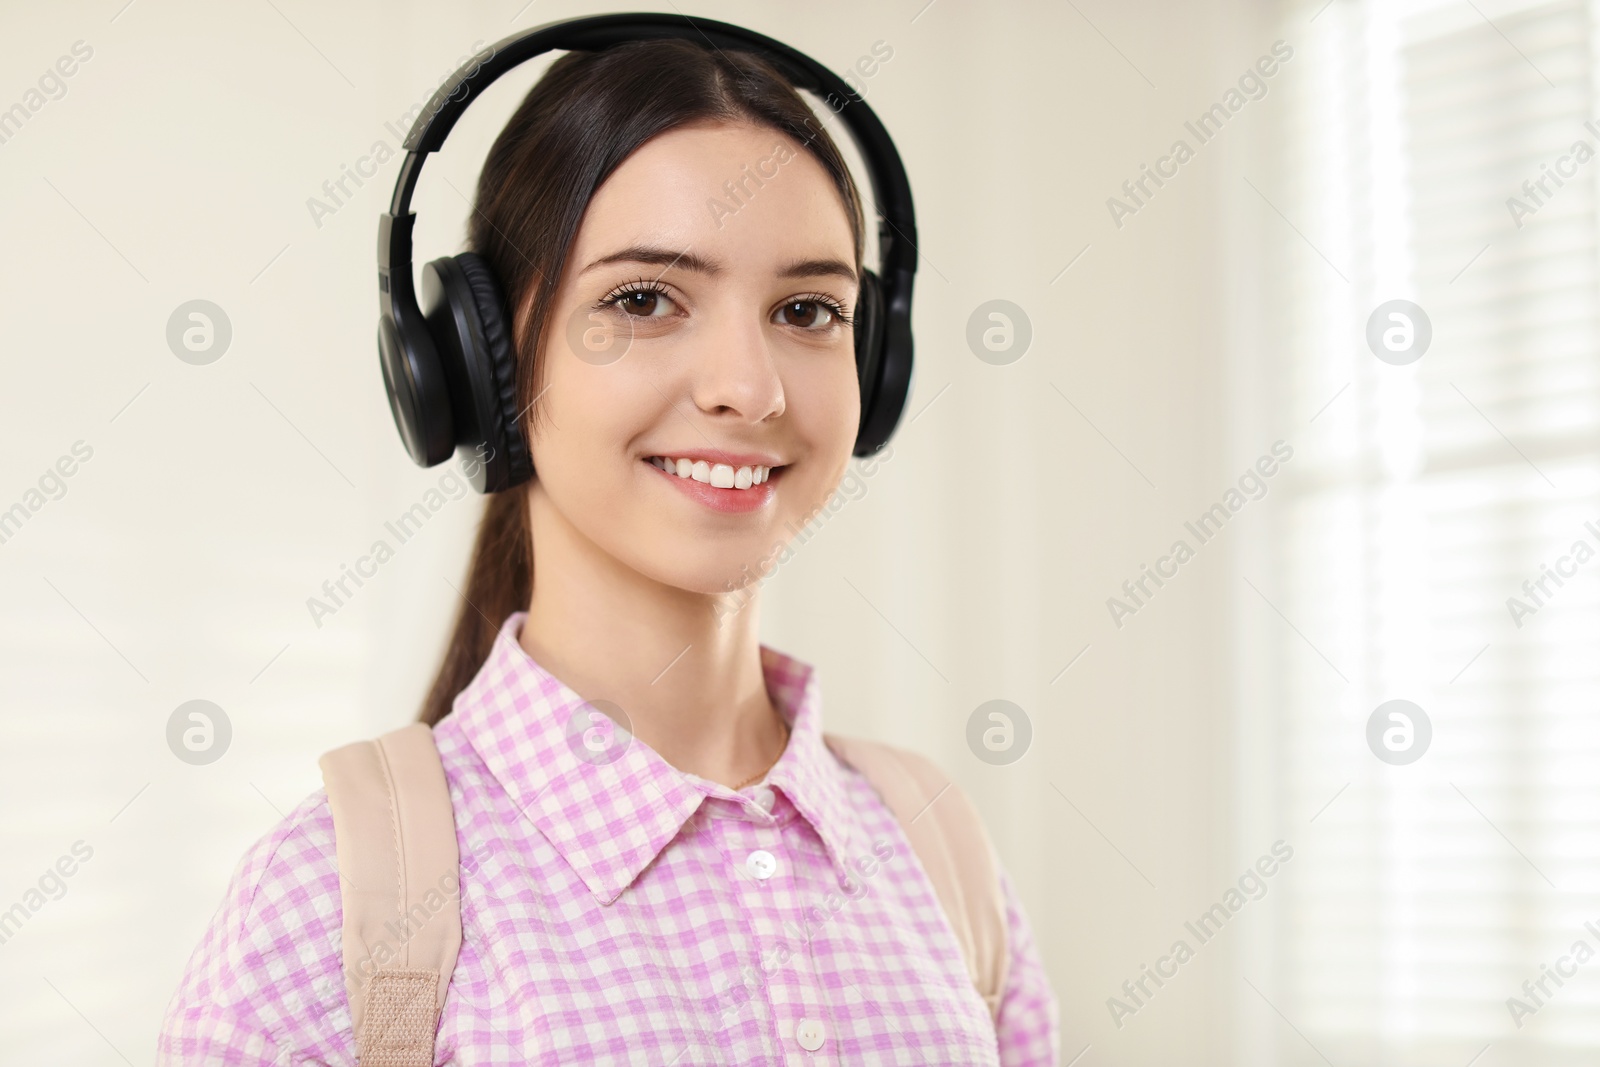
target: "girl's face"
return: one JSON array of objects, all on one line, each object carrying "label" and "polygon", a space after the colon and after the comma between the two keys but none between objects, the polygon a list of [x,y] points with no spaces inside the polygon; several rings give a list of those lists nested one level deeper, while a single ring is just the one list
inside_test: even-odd
[{"label": "girl's face", "polygon": [[852,234],[841,197],[821,164],[795,141],[776,130],[740,124],[704,124],[659,134],[631,155],[594,194],[576,235],[542,339],[543,387],[530,443],[537,475],[531,489],[537,516],[568,525],[578,539],[650,579],[693,592],[717,595],[750,583],[836,490],[848,462],[860,417],[851,325],[858,290]]}]

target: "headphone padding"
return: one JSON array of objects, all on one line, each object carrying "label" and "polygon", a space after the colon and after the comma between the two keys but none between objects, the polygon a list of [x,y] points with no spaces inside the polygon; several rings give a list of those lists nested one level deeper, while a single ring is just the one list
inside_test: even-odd
[{"label": "headphone padding", "polygon": [[516,387],[516,360],[509,321],[499,283],[486,261],[476,253],[464,252],[454,257],[471,294],[485,344],[487,360],[495,389],[493,405],[497,420],[491,442],[505,446],[509,481],[497,489],[508,488],[527,480],[533,473],[524,435],[518,423],[519,408]]}]

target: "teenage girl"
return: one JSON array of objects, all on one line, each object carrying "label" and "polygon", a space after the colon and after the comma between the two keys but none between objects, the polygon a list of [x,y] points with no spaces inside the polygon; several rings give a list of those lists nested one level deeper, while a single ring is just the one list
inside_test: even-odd
[{"label": "teenage girl", "polygon": [[[662,39],[561,56],[530,92],[494,144],[479,181],[467,239],[503,289],[533,480],[488,498],[451,638],[420,718],[435,727],[460,843],[461,946],[437,1028],[436,1064],[1055,1064],[1058,1011],[1023,910],[1002,867],[1011,963],[996,1017],[973,989],[950,925],[899,825],[867,781],[825,746],[819,681],[809,666],[759,643],[756,575],[842,482],[861,412],[851,329],[865,236],[858,190],[835,144],[784,75],[754,54]],[[341,957],[341,881],[326,790],[318,790],[246,854],[180,985],[159,1038],[162,1063],[353,1065],[356,1051]]]}]

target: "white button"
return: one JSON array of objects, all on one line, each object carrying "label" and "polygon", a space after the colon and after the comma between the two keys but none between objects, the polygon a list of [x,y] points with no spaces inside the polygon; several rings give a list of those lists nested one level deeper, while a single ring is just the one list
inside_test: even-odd
[{"label": "white button", "polygon": [[822,1023],[817,1020],[803,1018],[796,1024],[795,1035],[797,1040],[801,1047],[808,1051],[815,1051],[821,1047],[824,1041],[824,1032]]},{"label": "white button", "polygon": [[770,812],[775,804],[775,792],[769,787],[763,786],[755,791],[754,798],[756,804],[763,809]]},{"label": "white button", "polygon": [[762,880],[767,880],[776,871],[777,861],[771,853],[765,850],[756,850],[749,855],[746,862],[747,870],[755,877]]}]

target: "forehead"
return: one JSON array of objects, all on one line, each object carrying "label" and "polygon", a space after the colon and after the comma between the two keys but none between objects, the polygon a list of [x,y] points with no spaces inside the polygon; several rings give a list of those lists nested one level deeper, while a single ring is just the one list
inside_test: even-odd
[{"label": "forehead", "polygon": [[620,248],[642,244],[694,249],[695,254],[747,270],[774,268],[801,258],[834,257],[854,264],[854,244],[843,198],[822,164],[793,138],[769,127],[724,123],[676,128],[651,139],[629,156],[595,193],[585,213],[571,256],[578,269]]}]

